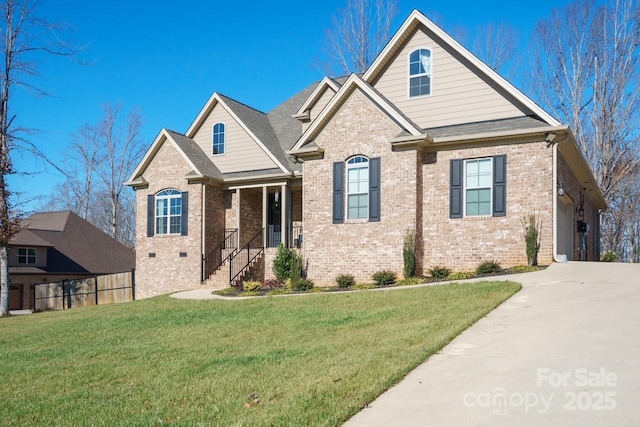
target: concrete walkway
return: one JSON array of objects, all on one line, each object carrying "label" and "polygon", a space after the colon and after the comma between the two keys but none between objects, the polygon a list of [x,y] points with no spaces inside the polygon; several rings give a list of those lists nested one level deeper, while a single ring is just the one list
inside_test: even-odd
[{"label": "concrete walkway", "polygon": [[438,354],[432,357],[346,423],[348,427],[365,426],[640,426],[640,265],[599,263],[567,263],[553,265],[544,271],[504,277],[524,284],[520,292],[456,338]]}]

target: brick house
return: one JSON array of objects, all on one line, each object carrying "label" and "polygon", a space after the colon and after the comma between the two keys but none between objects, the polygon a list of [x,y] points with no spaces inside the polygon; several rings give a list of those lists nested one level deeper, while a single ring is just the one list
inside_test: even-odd
[{"label": "brick house", "polygon": [[416,10],[412,13],[365,73],[336,79],[327,78],[306,88],[267,114],[215,92],[183,135],[163,128],[127,183],[137,191],[137,294],[143,297],[200,286],[227,286],[231,281],[250,276],[269,277],[277,243],[299,247],[307,264],[307,275],[318,284],[333,284],[337,275],[350,272],[360,281],[369,280],[372,273],[385,268],[401,273],[403,236],[409,231],[415,232],[418,275],[439,264],[457,271],[473,269],[483,260],[497,260],[504,266],[526,264],[523,218],[535,213],[541,222],[540,264],[569,260],[597,260],[599,256],[599,214],[607,205],[569,128],[555,119]]}]

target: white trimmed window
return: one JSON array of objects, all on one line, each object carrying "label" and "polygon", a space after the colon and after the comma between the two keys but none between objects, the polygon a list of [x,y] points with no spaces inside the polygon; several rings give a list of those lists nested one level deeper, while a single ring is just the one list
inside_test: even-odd
[{"label": "white trimmed window", "polygon": [[225,128],[226,128],[224,123],[216,123],[213,127],[213,134],[212,155],[221,155],[225,154]]},{"label": "white trimmed window", "polygon": [[159,192],[155,197],[155,226],[156,224],[155,234],[181,234],[182,202],[182,193],[177,190],[169,189]]},{"label": "white trimmed window", "polygon": [[464,179],[465,187],[464,196],[465,216],[492,216],[492,197],[493,169],[492,158],[465,160],[465,164],[464,171],[465,175]]},{"label": "white trimmed window", "polygon": [[346,165],[347,187],[347,219],[369,219],[369,159],[363,156],[357,156],[348,160]]},{"label": "white trimmed window", "polygon": [[431,94],[432,55],[431,49],[422,48],[412,51],[409,57],[409,98],[417,97]]},{"label": "white trimmed window", "polygon": [[34,265],[37,263],[36,248],[18,248],[17,253],[17,264],[23,264]]}]

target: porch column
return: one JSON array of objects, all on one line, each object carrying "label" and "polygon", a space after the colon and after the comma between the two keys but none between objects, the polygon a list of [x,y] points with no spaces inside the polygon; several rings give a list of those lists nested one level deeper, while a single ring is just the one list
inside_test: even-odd
[{"label": "porch column", "polygon": [[281,187],[281,220],[281,243],[286,247],[288,247],[288,241],[286,237],[288,233],[287,234],[288,229],[287,216],[287,206],[289,203],[289,198],[287,194],[287,187],[284,183]]},{"label": "porch column", "polygon": [[267,228],[268,216],[268,188],[264,185],[262,193],[262,216],[263,238],[263,247],[268,247],[267,236],[267,232],[268,226]]},{"label": "porch column", "polygon": [[241,191],[238,187],[238,189],[236,189],[236,200],[237,206],[236,204],[237,228],[237,248],[240,248],[241,240],[241,211],[240,207],[241,203]]}]

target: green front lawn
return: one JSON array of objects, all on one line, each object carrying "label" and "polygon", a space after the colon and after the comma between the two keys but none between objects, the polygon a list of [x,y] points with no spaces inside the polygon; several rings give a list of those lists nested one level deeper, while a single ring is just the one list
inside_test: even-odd
[{"label": "green front lawn", "polygon": [[521,288],[517,283],[482,282],[387,291],[327,294],[232,301],[186,301],[160,297],[149,300],[0,319],[0,425],[157,425],[167,423],[182,425],[339,425],[460,333]]}]

